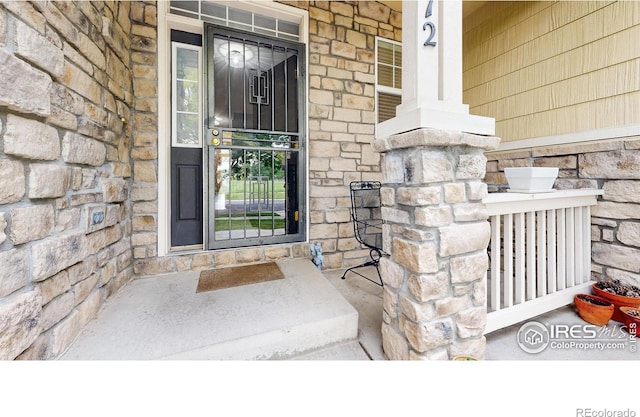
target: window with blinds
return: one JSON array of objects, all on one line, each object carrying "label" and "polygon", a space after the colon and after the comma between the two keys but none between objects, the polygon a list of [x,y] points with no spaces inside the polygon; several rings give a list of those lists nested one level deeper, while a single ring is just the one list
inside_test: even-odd
[{"label": "window with blinds", "polygon": [[402,48],[400,43],[386,39],[380,38],[376,38],[376,82],[377,122],[379,123],[395,117],[396,113],[396,106],[401,103],[402,75]]}]

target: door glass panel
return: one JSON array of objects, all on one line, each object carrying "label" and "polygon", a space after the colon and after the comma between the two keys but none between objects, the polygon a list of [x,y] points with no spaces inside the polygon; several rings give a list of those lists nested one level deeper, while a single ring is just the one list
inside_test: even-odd
[{"label": "door glass panel", "polygon": [[172,47],[172,136],[172,146],[183,146],[188,147],[201,146],[201,128],[202,124],[200,113],[201,104],[200,95],[200,47],[173,42]]},{"label": "door glass panel", "polygon": [[270,237],[298,233],[298,208],[295,176],[297,160],[297,151],[287,151],[271,148],[237,148],[211,147],[212,160],[211,173],[214,195],[210,204],[213,205],[214,219],[210,233],[210,242]]},{"label": "door glass panel", "polygon": [[234,42],[228,41],[229,47],[226,58],[230,81],[229,84],[230,89],[227,93],[230,98],[229,112],[228,117],[230,121],[230,127],[235,128],[245,128],[246,102],[245,73],[244,69],[247,58],[252,58],[253,52],[246,52],[244,43]]},{"label": "door glass panel", "polygon": [[285,64],[286,60],[286,49],[274,47],[273,50],[274,69],[272,73],[274,97],[273,99],[274,117],[274,130],[279,131],[286,131],[287,128],[286,123],[286,89],[287,85],[286,81],[287,77],[287,68]]},{"label": "door glass panel", "polygon": [[287,110],[286,114],[287,120],[287,125],[286,132],[297,132],[299,128],[298,123],[298,100],[296,99],[298,95],[298,75],[297,71],[298,61],[298,57],[292,51],[288,51],[286,63],[287,85],[286,91],[287,95]]},{"label": "door glass panel", "polygon": [[210,83],[214,85],[213,114],[209,114],[209,127],[231,128],[283,132],[298,132],[298,106],[299,96],[298,73],[298,51],[253,40],[220,36],[215,36],[213,40],[213,74],[209,74]]},{"label": "door glass panel", "polygon": [[234,131],[224,131],[222,134],[222,144],[229,146],[258,147],[285,148],[298,148],[298,136],[285,134],[271,134],[266,132],[261,133]]},{"label": "door glass panel", "polygon": [[[213,55],[209,55],[209,60],[213,60],[213,71],[209,71],[208,75],[209,79],[209,84],[216,87],[209,90],[209,94],[213,93],[214,110],[213,114],[209,113],[210,122],[209,127],[214,128],[226,128],[230,127],[230,98],[229,91],[231,90],[230,85],[230,58],[221,51],[228,51],[230,43],[229,39],[215,38],[213,48],[215,52]],[[213,74],[215,74],[215,80],[213,80]]]},{"label": "door glass panel", "polygon": [[192,114],[178,113],[176,116],[176,139],[178,144],[186,145],[189,144],[195,145],[199,144],[199,139],[198,130],[200,123],[198,114]]},{"label": "door glass panel", "polygon": [[301,241],[304,228],[300,227],[300,202],[304,193],[303,182],[298,177],[302,174],[300,151],[299,114],[301,95],[298,77],[299,56],[302,50],[288,46],[289,42],[273,40],[231,30],[207,26],[208,95],[207,126],[213,137],[208,140],[209,209],[208,248],[224,248],[273,243]]}]

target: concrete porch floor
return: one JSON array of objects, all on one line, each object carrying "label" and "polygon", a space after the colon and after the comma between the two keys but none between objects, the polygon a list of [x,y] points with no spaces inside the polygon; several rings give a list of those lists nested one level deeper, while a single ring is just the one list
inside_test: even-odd
[{"label": "concrete porch floor", "polygon": [[[386,360],[382,351],[381,327],[382,321],[382,288],[354,274],[348,274],[345,280],[340,279],[344,270],[319,271],[309,260],[278,261],[286,279],[282,280],[195,294],[199,272],[190,272],[136,279],[109,300],[97,318],[88,325],[61,359],[70,360],[121,360],[174,359],[178,360],[229,359],[349,360]],[[538,354],[525,353],[517,344],[517,334],[523,322],[487,335],[486,360],[637,360],[640,356],[628,342],[624,349],[549,348]],[[545,324],[568,325],[585,324],[570,305],[527,321],[536,321]],[[616,341],[624,337],[617,322],[610,321],[608,337],[599,336],[595,341]],[[374,267],[359,270],[373,277],[376,273]]]},{"label": "concrete porch floor", "polygon": [[[195,293],[199,272],[188,272],[135,279],[108,301],[95,320],[89,323],[61,359],[69,360],[228,359],[234,360],[255,359],[295,359],[310,360],[333,359],[358,360],[381,359],[380,341],[368,342],[376,333],[369,330],[375,325],[363,321],[366,331],[358,331],[358,313],[322,273],[307,259],[278,261],[285,279],[201,293]],[[382,306],[381,290],[377,297],[356,286],[354,290],[345,289],[351,299],[372,317],[369,306]],[[358,341],[360,332],[361,339],[371,346],[369,355]]]},{"label": "concrete porch floor", "polygon": [[[522,361],[539,360],[591,360],[595,361],[610,360],[632,360],[637,361],[640,357],[640,340],[631,339],[628,333],[622,330],[622,324],[612,320],[605,326],[593,326],[581,319],[574,304],[566,306],[503,329],[498,330],[487,335],[486,360],[518,360]],[[566,337],[564,332],[551,338],[547,348],[539,353],[528,353],[519,347],[517,339],[518,332],[524,324],[534,322],[542,324],[548,329],[555,327],[564,329],[573,327],[574,336]],[[603,345],[594,345],[598,343]]]}]

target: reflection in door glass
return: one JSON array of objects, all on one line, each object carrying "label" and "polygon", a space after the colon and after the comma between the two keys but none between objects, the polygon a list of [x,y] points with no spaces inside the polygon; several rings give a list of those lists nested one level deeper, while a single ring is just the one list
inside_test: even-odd
[{"label": "reflection in door glass", "polygon": [[214,51],[213,62],[214,68],[213,83],[215,87],[213,123],[211,127],[290,132],[298,132],[298,60],[297,51],[286,48],[248,40],[217,35],[214,39]]},{"label": "reflection in door glass", "polygon": [[270,149],[232,149],[214,148],[213,181],[214,197],[211,203],[215,212],[214,231],[214,240],[240,239],[284,235],[287,223],[298,222],[294,219],[287,219],[291,207],[298,205],[287,198],[286,171],[289,164],[290,152]]},{"label": "reflection in door glass", "polygon": [[190,45],[184,45],[174,42],[172,58],[172,89],[174,93],[172,110],[173,140],[173,145],[200,145],[200,114],[199,77],[200,53],[199,49]]}]

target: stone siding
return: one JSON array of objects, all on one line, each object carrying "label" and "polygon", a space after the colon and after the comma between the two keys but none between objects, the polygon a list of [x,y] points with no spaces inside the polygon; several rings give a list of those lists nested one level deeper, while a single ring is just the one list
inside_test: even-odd
[{"label": "stone siding", "polygon": [[129,197],[132,207],[132,231],[131,244],[134,261],[134,274],[141,266],[135,264],[136,259],[157,257],[158,177],[158,90],[157,83],[158,65],[157,42],[157,9],[155,5],[132,1],[131,16],[135,23],[131,29],[131,39],[132,84],[134,93],[133,110],[133,123],[135,127],[132,137],[130,160],[119,168],[133,177],[131,193]]},{"label": "stone siding", "polygon": [[131,257],[131,203],[127,200],[131,182],[128,167],[133,124],[130,111],[133,101],[131,53],[128,42],[132,26],[139,23],[130,19],[131,2],[20,2],[0,2],[0,359],[46,359],[58,356],[69,346],[84,325],[94,317],[106,298],[131,279],[133,272]]},{"label": "stone siding", "polygon": [[401,10],[395,10],[386,5],[373,1],[340,2],[334,1],[281,1],[283,3],[306,9],[309,13],[309,115],[309,206],[310,241],[321,243],[326,269],[354,266],[361,263],[368,254],[355,239],[350,216],[350,204],[349,185],[351,181],[378,181],[382,180],[381,167],[381,155],[371,149],[375,131],[375,37],[379,36],[390,40],[401,41]]},{"label": "stone siding", "polygon": [[640,143],[640,137],[626,137],[607,140],[561,145],[550,147],[487,153],[487,172],[485,178],[490,191],[503,191],[508,188],[504,172],[504,167],[525,166],[559,167],[560,171],[554,187],[558,189],[591,188],[604,189],[604,195],[598,199],[598,204],[591,209],[592,269],[593,280],[616,279],[635,285],[640,285],[640,264],[637,260],[640,253]]},{"label": "stone siding", "polygon": [[[24,1],[0,3],[0,264],[0,359],[45,359],[60,356],[107,299],[134,277],[309,256],[308,242],[215,251],[191,251],[158,257],[158,207],[166,202],[158,200],[158,154],[158,6],[155,1],[113,2],[68,2]],[[375,122],[375,35],[400,41],[401,12],[377,2],[282,1],[309,11],[308,124],[309,179],[309,241],[322,243],[326,268],[354,266],[369,254],[355,240],[350,219],[349,182],[360,180],[381,180],[380,155],[372,150]]]}]

